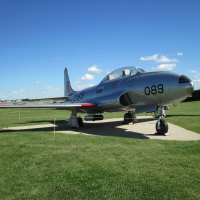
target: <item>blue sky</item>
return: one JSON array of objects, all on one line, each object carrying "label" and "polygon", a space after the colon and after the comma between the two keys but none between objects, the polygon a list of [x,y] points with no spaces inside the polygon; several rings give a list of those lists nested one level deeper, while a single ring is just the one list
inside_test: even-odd
[{"label": "blue sky", "polygon": [[200,1],[196,0],[169,0],[165,1],[155,0],[48,0],[0,0],[0,78],[1,82],[0,89],[0,99],[9,99],[32,98],[63,96],[63,72],[65,67],[68,67],[70,78],[74,89],[81,89],[88,86],[95,85],[109,72],[117,68],[132,65],[140,67],[148,71],[165,70],[169,70],[189,76],[194,82],[196,90],[200,88],[200,69],[199,65],[200,51]]}]

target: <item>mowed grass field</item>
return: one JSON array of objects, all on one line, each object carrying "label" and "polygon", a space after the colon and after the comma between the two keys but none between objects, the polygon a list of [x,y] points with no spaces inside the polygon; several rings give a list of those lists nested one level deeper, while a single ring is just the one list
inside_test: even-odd
[{"label": "mowed grass field", "polygon": [[167,121],[175,124],[197,133],[200,133],[200,101],[196,101],[192,102],[185,102],[177,104],[175,107],[170,107],[170,108],[166,113],[167,115],[166,119]]},{"label": "mowed grass field", "polygon": [[[53,131],[28,131],[6,132],[1,128],[13,126],[20,126],[28,124],[42,124],[53,123],[55,119],[62,121],[69,117],[69,113],[65,111],[27,110],[20,111],[14,110],[0,110],[0,199],[150,199],[154,200],[161,199],[200,199],[200,141],[187,142],[167,141],[127,138],[104,136],[91,136],[58,134],[54,135]],[[199,133],[200,111],[200,102],[192,102],[188,103],[181,103],[175,107],[171,107],[168,113],[167,121],[181,125],[186,128],[195,131]],[[122,117],[123,113],[106,114],[107,118],[118,117]]]}]

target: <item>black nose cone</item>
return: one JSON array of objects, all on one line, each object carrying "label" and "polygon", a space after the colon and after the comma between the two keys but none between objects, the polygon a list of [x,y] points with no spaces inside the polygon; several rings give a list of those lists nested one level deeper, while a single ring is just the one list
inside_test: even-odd
[{"label": "black nose cone", "polygon": [[181,75],[179,79],[179,84],[188,83],[192,82],[191,79],[190,79],[186,76],[185,75]]}]

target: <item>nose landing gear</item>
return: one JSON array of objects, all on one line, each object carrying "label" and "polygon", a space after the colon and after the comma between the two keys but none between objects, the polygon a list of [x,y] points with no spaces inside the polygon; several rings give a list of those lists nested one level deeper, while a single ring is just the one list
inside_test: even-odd
[{"label": "nose landing gear", "polygon": [[161,107],[157,110],[159,110],[159,115],[160,115],[156,124],[156,129],[157,133],[155,134],[160,135],[166,135],[166,134],[168,131],[168,123],[164,120],[165,114],[164,107]]},{"label": "nose landing gear", "polygon": [[160,118],[159,118],[156,124],[156,129],[157,133],[155,134],[160,135],[165,135],[168,131],[168,124],[164,119]]},{"label": "nose landing gear", "polygon": [[[163,107],[159,107],[157,111],[157,112],[159,116],[158,120],[156,124],[156,134],[159,135],[166,135],[166,134],[168,131],[168,123],[164,120],[165,114],[165,108]],[[137,119],[135,113],[132,111],[127,111],[129,112],[125,113],[124,118],[124,123],[125,125],[131,123],[137,122]]]}]

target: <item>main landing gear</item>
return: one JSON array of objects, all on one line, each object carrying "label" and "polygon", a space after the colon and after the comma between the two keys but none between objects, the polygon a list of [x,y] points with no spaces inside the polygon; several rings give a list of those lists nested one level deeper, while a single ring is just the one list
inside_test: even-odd
[{"label": "main landing gear", "polygon": [[159,117],[157,122],[156,125],[156,129],[157,133],[155,134],[160,135],[166,135],[166,134],[168,131],[168,124],[164,119],[165,115],[165,111],[164,107],[159,107],[158,110]]},{"label": "main landing gear", "polygon": [[128,113],[125,113],[124,116],[124,122],[123,122],[125,125],[130,123],[134,123],[138,121],[134,112],[132,111],[128,111]]},{"label": "main landing gear", "polygon": [[[67,124],[69,126],[74,128],[78,128],[83,127],[84,123],[83,125],[83,119],[81,117],[77,116],[77,111],[72,111],[70,118]],[[102,114],[98,114],[94,113],[96,114],[90,114],[86,116],[85,117],[85,121],[92,121],[103,120],[104,118]]]},{"label": "main landing gear", "polygon": [[70,118],[67,124],[69,126],[75,128],[83,127],[83,122],[82,118],[77,116],[77,112],[76,111],[72,111]]}]

